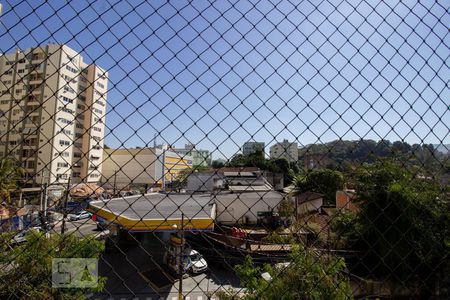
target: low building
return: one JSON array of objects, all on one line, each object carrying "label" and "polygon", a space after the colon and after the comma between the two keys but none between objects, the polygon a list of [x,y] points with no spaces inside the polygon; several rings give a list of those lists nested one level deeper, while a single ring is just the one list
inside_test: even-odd
[{"label": "low building", "polygon": [[337,191],[336,194],[336,208],[342,211],[359,212],[360,210],[359,206],[354,202],[357,198],[356,192],[353,190],[343,190],[341,191]]},{"label": "low building", "polygon": [[320,193],[312,192],[305,192],[294,197],[294,201],[297,214],[297,216],[303,216],[312,213],[319,212],[321,208],[323,205],[323,199],[324,195]]},{"label": "low building", "polygon": [[295,142],[290,142],[286,139],[282,141],[284,142],[277,143],[271,146],[270,149],[270,158],[276,159],[280,158],[284,158],[290,162],[296,162],[298,159],[298,144]]},{"label": "low building", "polygon": [[284,194],[271,190],[272,191],[256,192],[235,193],[228,191],[220,192],[212,196],[212,198],[216,205],[216,223],[226,225],[249,224],[258,224],[258,215],[264,215],[268,213],[277,212],[280,204],[285,198]]},{"label": "low building", "polygon": [[193,172],[189,175],[187,179],[186,190],[188,193],[201,192],[211,192],[222,187],[223,187],[224,179],[223,174],[219,173],[216,171],[206,171],[202,172]]},{"label": "low building", "polygon": [[220,189],[226,189],[230,191],[237,192],[264,191],[269,191],[273,189],[273,187],[266,179],[258,168],[249,167],[239,168],[227,168],[229,167],[216,170],[190,173],[187,179],[187,184],[186,188],[187,192],[211,192]]},{"label": "low building", "polygon": [[158,161],[155,150],[152,148],[138,148],[134,149],[105,149],[103,155],[104,159],[103,163],[102,182],[107,183],[118,188],[122,188],[128,186],[132,186],[155,185],[162,176],[162,167],[160,161]]},{"label": "low building", "polygon": [[263,142],[250,142],[250,141],[243,144],[242,151],[243,155],[249,155],[253,154],[257,152],[261,152],[264,156],[265,150],[265,143]]},{"label": "low building", "polygon": [[102,183],[110,185],[119,188],[134,186],[161,186],[171,182],[177,180],[181,172],[192,169],[192,157],[188,156],[183,156],[170,150],[150,148],[137,148],[133,149],[104,149],[103,174]]}]

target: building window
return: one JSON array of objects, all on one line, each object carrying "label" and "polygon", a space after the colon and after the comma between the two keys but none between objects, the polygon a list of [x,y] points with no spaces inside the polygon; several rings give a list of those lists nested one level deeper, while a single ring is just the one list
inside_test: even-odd
[{"label": "building window", "polygon": [[59,143],[61,146],[69,146],[71,143],[68,141],[64,140],[60,140]]},{"label": "building window", "polygon": [[61,122],[61,123],[68,124],[73,124],[73,122],[64,118],[58,118],[57,120]]},{"label": "building window", "polygon": [[56,180],[63,179],[67,179],[67,174],[56,174]]},{"label": "building window", "polygon": [[73,73],[77,73],[77,70],[75,68],[71,67],[68,65],[66,65],[66,69]]},{"label": "building window", "polygon": [[62,96],[61,98],[64,102],[69,103],[73,103],[73,99],[71,99],[67,97]]},{"label": "building window", "polygon": [[63,89],[65,92],[75,93],[74,89],[67,85],[65,85]]},{"label": "building window", "polygon": [[73,114],[74,111],[64,106],[65,107],[60,106],[59,109],[61,111],[66,112],[72,114]]}]

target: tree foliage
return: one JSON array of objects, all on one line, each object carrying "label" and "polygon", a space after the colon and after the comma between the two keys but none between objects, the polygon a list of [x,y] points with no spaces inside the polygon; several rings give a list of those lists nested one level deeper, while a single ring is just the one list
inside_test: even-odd
[{"label": "tree foliage", "polygon": [[298,173],[299,169],[296,163],[290,163],[287,159],[283,158],[276,158],[266,159],[262,151],[256,151],[248,155],[238,154],[233,157],[225,166],[232,167],[256,167],[264,171],[275,173],[279,173],[283,174],[284,180],[285,185],[289,184],[292,180],[294,175]]},{"label": "tree foliage", "polygon": [[0,194],[1,200],[11,204],[10,191],[17,188],[20,182],[23,177],[23,169],[18,166],[12,159],[6,158],[0,158]]},{"label": "tree foliage", "polygon": [[[237,275],[240,279],[242,285],[245,289],[244,295],[233,298],[250,299],[352,299],[348,278],[343,272],[346,268],[344,259],[326,255],[316,255],[312,252],[298,246],[294,246],[290,258],[290,263],[281,265],[270,266],[266,264],[262,267],[256,266],[250,256],[246,257],[244,263],[235,267]],[[268,272],[272,279],[267,281],[260,275],[264,272]]]},{"label": "tree foliage", "polygon": [[347,247],[362,250],[365,254],[363,260],[365,265],[371,273],[390,278],[401,283],[412,282],[420,282],[428,293],[434,288],[434,284],[447,275],[450,270],[450,210],[449,191],[448,187],[442,187],[431,179],[413,175],[400,165],[386,162],[362,168],[358,172],[356,189],[359,200],[360,213],[350,217],[339,218],[333,225],[333,229],[343,238]]},{"label": "tree foliage", "polygon": [[12,248],[9,247],[11,234],[3,234],[0,236],[2,249],[0,256],[0,260],[2,267],[0,270],[0,298],[5,299],[12,295],[16,298],[23,299],[84,299],[88,292],[102,291],[107,278],[99,278],[97,288],[93,289],[68,288],[60,289],[52,288],[52,258],[98,258],[104,249],[104,243],[96,240],[92,237],[88,237],[80,239],[72,235],[53,235],[47,238],[44,234],[31,231],[27,236],[27,242]]},{"label": "tree foliage", "polygon": [[315,192],[324,194],[324,204],[330,205],[335,203],[336,191],[343,189],[344,183],[344,177],[341,172],[329,169],[321,169],[317,170],[312,170],[305,173],[295,176],[293,181],[294,189],[292,193],[296,195],[306,192]]},{"label": "tree foliage", "polygon": [[380,162],[383,159],[391,159],[400,162],[409,169],[413,166],[419,166],[427,175],[441,176],[444,174],[449,174],[445,167],[446,163],[450,160],[450,155],[442,153],[435,148],[432,144],[415,144],[411,145],[403,141],[398,141],[392,142],[388,140],[383,140],[377,141],[366,139],[352,141],[338,140],[326,143],[309,145],[299,150],[299,160],[303,160],[309,156],[320,156],[322,159],[321,166],[339,170],[343,172],[349,171],[351,166],[360,166],[364,164],[371,164]]},{"label": "tree foliage", "polygon": [[211,166],[213,167],[211,168],[218,169],[223,167],[226,165],[221,161],[217,160],[213,160]]}]

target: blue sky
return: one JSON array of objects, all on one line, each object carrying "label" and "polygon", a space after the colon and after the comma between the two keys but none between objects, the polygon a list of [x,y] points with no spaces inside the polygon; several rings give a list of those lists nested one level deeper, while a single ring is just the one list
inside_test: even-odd
[{"label": "blue sky", "polygon": [[25,48],[50,42],[68,45],[82,54],[87,62],[93,62],[108,70],[110,75],[107,122],[106,143],[112,147],[153,145],[154,134],[159,141],[180,146],[189,141],[214,152],[214,158],[232,156],[245,141],[252,139],[270,144],[283,139],[295,140],[301,145],[326,142],[337,139],[355,139],[362,138],[402,140],[412,143],[449,143],[450,105],[450,37],[448,27],[450,23],[450,1],[332,1],[200,1],[128,1],[0,1],[4,5],[0,29],[0,51],[9,52],[17,47]]}]

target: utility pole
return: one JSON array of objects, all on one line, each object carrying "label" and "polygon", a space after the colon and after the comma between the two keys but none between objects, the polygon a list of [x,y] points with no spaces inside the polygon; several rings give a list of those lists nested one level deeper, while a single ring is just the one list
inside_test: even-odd
[{"label": "utility pole", "polygon": [[117,197],[116,196],[116,182],[117,172],[114,173],[113,189],[113,198]]},{"label": "utility pole", "polygon": [[181,240],[180,251],[179,270],[179,285],[178,300],[182,300],[183,298],[182,285],[183,287],[183,279],[184,267],[183,263],[184,247],[184,213],[182,213],[181,216],[181,224],[179,234]]},{"label": "utility pole", "polygon": [[43,191],[44,193],[43,198],[44,216],[47,222],[47,218],[48,212],[47,213],[48,207],[48,183],[44,183],[44,187]]},{"label": "utility pole", "polygon": [[162,154],[162,190],[165,191],[166,180],[165,175],[166,177],[165,170],[165,149],[162,149],[163,153]]},{"label": "utility pole", "polygon": [[70,184],[71,178],[70,176],[67,183],[66,192],[64,198],[63,210],[64,209],[62,224],[61,229],[61,235],[63,235],[65,231],[65,220],[67,216],[67,206],[69,199],[70,195]]}]

